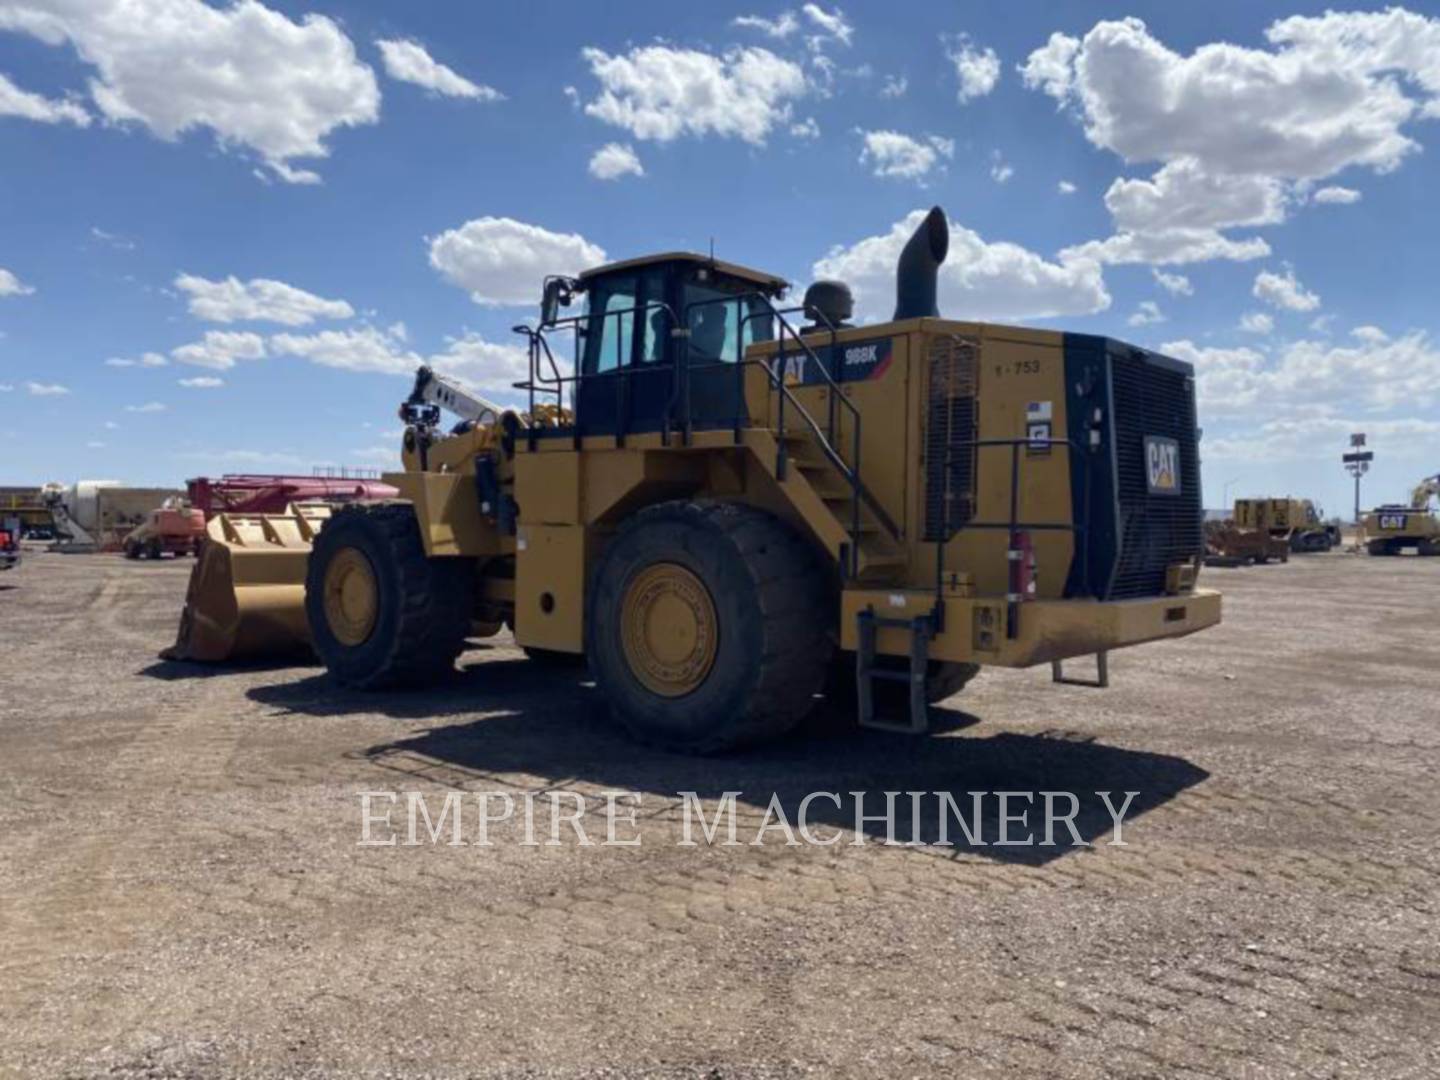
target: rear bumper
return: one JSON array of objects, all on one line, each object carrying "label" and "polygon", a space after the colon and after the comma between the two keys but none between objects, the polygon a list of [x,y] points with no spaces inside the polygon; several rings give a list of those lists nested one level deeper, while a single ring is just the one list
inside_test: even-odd
[{"label": "rear bumper", "polygon": [[[1185,594],[1118,601],[1072,600],[1042,600],[1018,604],[1014,627],[1007,624],[1007,605],[1003,599],[945,596],[943,630],[931,640],[929,653],[933,659],[1013,667],[1023,667],[1187,635],[1221,622],[1221,595],[1215,590],[1199,589]],[[856,615],[868,608],[887,618],[915,618],[930,612],[935,594],[921,590],[850,589],[842,594],[841,647],[852,650],[857,646]],[[908,657],[911,635],[901,627],[881,627],[877,635],[877,652]]]}]

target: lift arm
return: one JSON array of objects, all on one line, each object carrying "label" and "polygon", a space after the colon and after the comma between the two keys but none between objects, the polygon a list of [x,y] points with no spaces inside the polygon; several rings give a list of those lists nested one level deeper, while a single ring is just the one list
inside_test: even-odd
[{"label": "lift arm", "polygon": [[[417,369],[413,390],[401,407],[400,417],[410,423],[425,422],[422,418],[424,411],[443,409],[465,421],[478,425],[497,424],[505,408],[471,391],[453,379],[435,372],[428,366],[423,365]],[[434,426],[439,418],[434,416],[427,426]]]}]

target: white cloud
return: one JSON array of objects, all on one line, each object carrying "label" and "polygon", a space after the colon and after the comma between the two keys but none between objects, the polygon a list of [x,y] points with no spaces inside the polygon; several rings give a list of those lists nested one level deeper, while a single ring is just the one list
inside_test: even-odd
[{"label": "white cloud", "polygon": [[1385,443],[1387,458],[1417,458],[1428,461],[1436,441],[1440,439],[1440,422],[1419,418],[1376,419],[1368,416],[1303,415],[1261,420],[1257,426],[1248,426],[1243,434],[1214,438],[1206,436],[1204,451],[1207,460],[1264,462],[1267,466],[1282,460],[1303,460],[1336,453],[1345,446],[1349,434],[1357,430],[1366,430],[1372,444]]},{"label": "white cloud", "polygon": [[209,389],[224,386],[224,380],[220,378],[207,376],[200,376],[191,378],[183,378],[178,380],[179,385],[186,388],[199,389]]},{"label": "white cloud", "polygon": [[167,411],[168,406],[163,403],[156,401],[151,401],[144,404],[138,405],[128,405],[124,408],[126,412],[142,414],[152,414]]},{"label": "white cloud", "polygon": [[1077,190],[1077,186],[1073,183],[1067,180],[1060,180],[1057,185],[1058,192],[1063,195],[1069,195],[1074,194]]},{"label": "white cloud", "polygon": [[925,177],[945,158],[952,158],[954,153],[954,140],[931,135],[919,139],[894,131],[881,130],[862,132],[864,144],[859,160],[863,164],[872,164],[874,176],[881,177],[919,180]]},{"label": "white cloud", "polygon": [[398,325],[383,329],[370,326],[341,330],[329,330],[306,335],[284,333],[271,336],[269,344],[273,354],[299,357],[319,365],[349,371],[411,375],[420,364],[427,364],[483,393],[516,401],[520,399],[512,384],[524,378],[528,371],[528,354],[522,346],[489,342],[474,332],[448,340],[445,350],[425,357],[406,346],[403,328]]},{"label": "white cloud", "polygon": [[954,67],[958,83],[957,99],[962,105],[991,93],[999,81],[1001,70],[999,59],[995,51],[988,47],[982,49],[975,46],[965,34],[955,37],[947,49],[947,56]]},{"label": "white cloud", "polygon": [[106,430],[118,430],[120,425],[113,421],[105,421],[103,425]]},{"label": "white cloud", "polygon": [[1274,320],[1272,316],[1263,312],[1247,312],[1242,315],[1239,324],[1239,328],[1246,332],[1264,335],[1270,334],[1274,329]]},{"label": "white cloud", "polygon": [[0,383],[0,393],[9,393],[14,391],[14,385],[9,383]]},{"label": "white cloud", "polygon": [[178,347],[171,351],[171,357],[179,362],[217,370],[226,370],[234,367],[239,360],[263,359],[266,355],[264,339],[256,333],[239,331],[208,331],[201,341]]},{"label": "white cloud", "polygon": [[1192,296],[1194,291],[1190,279],[1184,275],[1164,272],[1156,268],[1152,268],[1152,274],[1157,285],[1172,296]]},{"label": "white cloud", "polygon": [[86,442],[86,447],[90,449],[104,449],[107,444],[102,441],[96,440],[91,440]]},{"label": "white cloud", "polygon": [[277,280],[258,278],[243,283],[233,275],[217,281],[181,272],[174,280],[175,287],[188,295],[188,309],[193,316],[213,322],[266,321],[293,326],[307,325],[318,318],[347,319],[356,314],[350,304],[341,300],[329,300]]},{"label": "white cloud", "polygon": [[817,50],[828,40],[833,40],[847,47],[851,44],[854,32],[853,27],[846,19],[843,12],[838,6],[828,12],[818,4],[811,2],[803,5],[802,12],[810,22],[820,33],[807,39],[811,48]]},{"label": "white cloud", "polygon": [[1322,204],[1352,204],[1361,200],[1362,196],[1361,191],[1341,186],[1327,186],[1316,191],[1312,197],[1314,202]]},{"label": "white cloud", "polygon": [[[945,317],[1009,320],[1096,313],[1109,307],[1111,299],[1105,287],[1101,266],[1091,259],[1054,263],[1014,243],[985,241],[980,235],[951,221],[950,253],[939,274],[939,309]],[[899,253],[926,213],[917,209],[883,234],[869,237],[847,247],[837,247],[813,265],[814,277],[847,281],[855,295],[858,315],[869,320],[889,318],[895,293],[895,271]]]},{"label": "white cloud", "polygon": [[91,122],[91,115],[85,109],[72,101],[47,99],[41,95],[23,90],[0,72],[0,116],[12,116],[43,123],[70,123],[80,127],[87,127]]},{"label": "white cloud", "polygon": [[353,44],[332,18],[308,13],[299,23],[255,0],[243,0],[223,8],[197,0],[0,0],[0,30],[25,31],[53,47],[71,43],[82,61],[95,70],[88,87],[92,102],[103,118],[115,124],[139,124],[169,142],[196,128],[209,128],[224,148],[247,147],[277,176],[291,182],[316,182],[317,174],[292,164],[296,159],[323,158],[330,153],[325,140],[338,128],[373,123],[379,118],[380,95],[372,69],[357,60]]},{"label": "white cloud", "polygon": [[1288,410],[1309,409],[1331,410],[1336,402],[1345,402],[1348,408],[1378,413],[1403,408],[1432,409],[1440,400],[1440,351],[1422,331],[1395,338],[1366,335],[1352,345],[1337,345],[1328,341],[1299,340],[1282,347],[1273,359],[1253,349],[1203,348],[1186,339],[1161,346],[1162,352],[1196,364],[1198,396],[1203,413],[1214,415],[1261,417],[1274,415],[1279,402]]},{"label": "white cloud", "polygon": [[405,348],[403,335],[394,328],[386,330],[365,326],[360,328],[340,330],[328,330],[306,335],[286,333],[271,335],[268,346],[274,354],[296,356],[322,366],[352,371],[404,374],[412,373],[423,362],[418,354]]},{"label": "white cloud", "polygon": [[504,100],[504,95],[490,86],[476,83],[463,77],[447,66],[434,60],[420,43],[410,40],[376,40],[386,72],[393,79],[422,87],[432,94],[489,102]]},{"label": "white cloud", "polygon": [[528,353],[522,346],[487,342],[479,334],[467,333],[460,337],[449,340],[444,350],[431,356],[428,361],[435,369],[456,377],[479,392],[504,400],[519,401],[520,393],[512,385],[528,376]]},{"label": "white cloud", "polygon": [[629,131],[638,139],[667,142],[683,135],[733,137],[762,146],[773,128],[791,122],[791,102],[807,93],[807,81],[801,67],[762,48],[733,49],[719,56],[695,50],[652,45],[632,49],[628,54],[612,56],[594,47],[581,51],[602,89],[596,98],[585,105],[586,114]]},{"label": "white cloud", "polygon": [[1165,322],[1166,318],[1156,302],[1147,300],[1140,302],[1135,312],[1131,314],[1127,320],[1127,325],[1133,327],[1141,327],[1153,325]]},{"label": "white cloud", "polygon": [[601,180],[615,180],[628,175],[642,177],[646,174],[633,146],[613,142],[607,144],[595,152],[588,163],[588,170],[591,176]]},{"label": "white cloud", "polygon": [[1014,175],[1014,168],[1005,161],[999,150],[993,150],[991,158],[990,176],[995,183],[1004,184]]},{"label": "white cloud", "polygon": [[429,241],[429,260],[433,268],[452,283],[468,290],[476,303],[489,306],[521,306],[539,302],[543,279],[548,275],[572,275],[607,261],[605,251],[576,233],[562,234],[507,218],[483,217],[442,233]]},{"label": "white cloud", "polygon": [[1179,265],[1219,259],[1246,261],[1268,256],[1272,250],[1262,238],[1249,238],[1238,241],[1230,239],[1214,229],[1170,229],[1165,231],[1140,233],[1122,232],[1100,241],[1092,241],[1062,250],[1061,259],[1088,259],[1107,264]]},{"label": "white cloud", "polygon": [[793,11],[785,11],[772,20],[756,15],[743,15],[732,19],[732,25],[739,28],[755,29],[773,38],[785,39],[801,28],[799,20]]},{"label": "white cloud", "polygon": [[1120,231],[1155,232],[1178,228],[1195,229],[1276,224],[1284,220],[1286,207],[1286,184],[1272,177],[1249,175],[1228,175],[1206,172],[1195,158],[1180,158],[1165,165],[1150,179],[1116,179],[1105,194],[1105,203]]},{"label": "white cloud", "polygon": [[[1280,223],[1312,183],[1353,165],[1387,172],[1419,147],[1403,128],[1416,119],[1440,115],[1440,22],[1395,8],[1382,13],[1339,13],[1279,20],[1267,29],[1268,48],[1252,48],[1223,43],[1204,44],[1187,57],[1168,49],[1136,18],[1099,22],[1081,39],[1055,34],[1020,67],[1026,85],[1048,94],[1080,118],[1088,140],[1130,162],[1160,162],[1152,178],[1116,180],[1106,197],[1119,234],[1141,237],[1116,246],[1174,252],[1176,244],[1142,239],[1145,233],[1205,230],[1214,234],[1207,242],[1183,244],[1186,255],[1156,261],[1198,261],[1202,258],[1256,257],[1259,240],[1230,241],[1219,229]],[[1345,201],[1349,189],[1326,189],[1325,201]]]},{"label": "white cloud", "polygon": [[127,251],[134,250],[137,246],[134,241],[96,226],[91,226],[90,233],[93,238],[115,249]]},{"label": "white cloud", "polygon": [[1256,276],[1252,289],[1252,295],[1263,302],[1280,309],[1303,312],[1317,309],[1320,305],[1320,298],[1316,294],[1305,289],[1296,278],[1292,268],[1286,267],[1284,275],[1264,270]]},{"label": "white cloud", "polygon": [[33,396],[61,396],[70,394],[69,389],[64,385],[53,383],[46,384],[33,381],[26,381],[25,386],[29,394]]},{"label": "white cloud", "polygon": [[157,352],[145,352],[137,358],[110,357],[104,361],[104,365],[117,368],[142,367],[162,367],[167,365],[169,361],[164,355]]},{"label": "white cloud", "polygon": [[[1351,164],[1391,169],[1417,147],[1399,128],[1422,112],[1433,112],[1440,89],[1440,22],[1395,8],[1376,14],[1341,13],[1283,19],[1267,29],[1270,50],[1220,43],[1203,45],[1187,58],[1165,47],[1138,18],[1099,22],[1080,40],[1055,34],[1022,67],[1026,83],[1076,107],[1090,141],[1133,162],[1194,157],[1207,172],[1319,179]],[[1422,106],[1404,93],[1398,74],[1429,97]]]},{"label": "white cloud", "polygon": [[886,76],[879,91],[879,97],[886,99],[897,99],[905,96],[908,90],[908,78],[904,76],[892,76]]},{"label": "white cloud", "polygon": [[1351,331],[1351,335],[1361,341],[1371,345],[1382,345],[1389,342],[1390,338],[1382,329],[1373,325],[1364,325],[1355,327]]},{"label": "white cloud", "polygon": [[1046,45],[1033,51],[1024,64],[1017,66],[1025,86],[1032,89],[1039,89],[1063,104],[1070,94],[1074,80],[1074,59],[1080,48],[1080,40],[1056,31],[1048,40]]},{"label": "white cloud", "polygon": [[12,272],[0,267],[0,297],[29,295],[35,292],[34,288],[25,284]]},{"label": "white cloud", "polygon": [[812,117],[808,117],[803,121],[791,124],[789,130],[791,135],[797,138],[812,139],[818,139],[821,134],[817,121]]}]

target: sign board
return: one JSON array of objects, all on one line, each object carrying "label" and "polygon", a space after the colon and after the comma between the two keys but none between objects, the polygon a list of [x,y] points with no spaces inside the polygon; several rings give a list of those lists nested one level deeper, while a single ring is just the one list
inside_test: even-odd
[{"label": "sign board", "polygon": [[1160,495],[1179,495],[1182,490],[1179,443],[1173,439],[1148,435],[1144,441],[1148,493]]}]

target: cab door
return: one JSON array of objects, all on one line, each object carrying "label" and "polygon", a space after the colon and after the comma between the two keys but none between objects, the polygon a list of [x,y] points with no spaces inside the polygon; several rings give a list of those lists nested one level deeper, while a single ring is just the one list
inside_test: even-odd
[{"label": "cab door", "polygon": [[577,422],[582,435],[603,434],[613,435],[658,431],[663,426],[675,389],[675,366],[670,348],[672,306],[667,302],[668,272],[664,267],[617,275],[598,280],[590,286],[577,401]]}]

